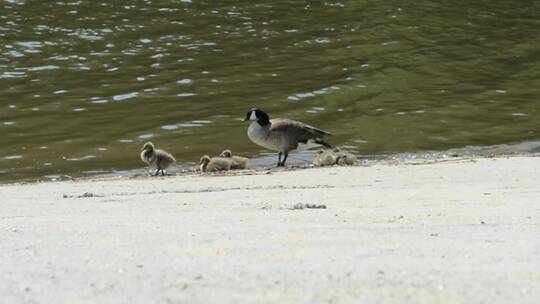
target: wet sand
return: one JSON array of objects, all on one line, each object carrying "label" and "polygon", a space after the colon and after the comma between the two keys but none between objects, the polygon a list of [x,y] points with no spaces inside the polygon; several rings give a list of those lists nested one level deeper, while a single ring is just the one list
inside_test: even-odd
[{"label": "wet sand", "polygon": [[287,171],[261,170],[247,174],[216,176],[193,175],[169,177],[119,178],[0,186],[1,209],[0,214],[0,297],[4,303],[359,303],[537,303],[540,299],[540,169],[540,157],[519,157],[464,160],[429,163],[375,164],[368,166],[323,168]]}]

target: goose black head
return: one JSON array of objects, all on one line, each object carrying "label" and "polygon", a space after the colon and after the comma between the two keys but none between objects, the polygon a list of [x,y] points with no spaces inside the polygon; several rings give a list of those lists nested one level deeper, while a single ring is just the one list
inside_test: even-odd
[{"label": "goose black head", "polygon": [[253,108],[246,113],[246,118],[245,116],[244,121],[257,121],[259,125],[264,126],[269,124],[269,117],[267,113],[262,110],[257,108]]}]

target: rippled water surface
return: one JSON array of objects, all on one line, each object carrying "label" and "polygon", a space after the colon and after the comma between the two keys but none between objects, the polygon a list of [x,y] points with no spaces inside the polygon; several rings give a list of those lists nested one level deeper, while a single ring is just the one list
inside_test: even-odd
[{"label": "rippled water surface", "polygon": [[331,142],[365,155],[498,144],[539,139],[540,95],[540,1],[235,1],[224,4],[220,1],[11,1],[0,2],[0,181],[11,181],[63,174],[72,176],[144,167],[138,158],[138,149],[148,140],[173,153],[182,165],[195,162],[201,154],[216,154],[225,147],[247,156],[261,156],[264,150],[249,142],[245,134],[247,126],[239,121],[250,107],[263,107],[271,116],[294,118],[332,132]]}]

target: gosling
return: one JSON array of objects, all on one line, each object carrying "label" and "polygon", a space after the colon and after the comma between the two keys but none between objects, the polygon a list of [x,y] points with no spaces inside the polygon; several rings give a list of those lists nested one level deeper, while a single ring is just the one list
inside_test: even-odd
[{"label": "gosling", "polygon": [[143,146],[141,150],[140,156],[141,160],[147,164],[151,167],[155,167],[157,168],[154,175],[155,176],[159,175],[160,170],[163,177],[165,175],[164,170],[175,164],[176,162],[175,158],[169,153],[163,150],[155,149],[153,142],[146,142]]},{"label": "gosling", "polygon": [[332,150],[335,154],[337,159],[336,162],[339,165],[353,165],[357,162],[357,158],[354,154],[344,151],[343,151],[339,148],[337,147]]},{"label": "gosling", "polygon": [[232,160],[228,158],[218,157],[213,157],[211,158],[207,155],[202,156],[200,160],[200,165],[199,167],[202,172],[204,172],[227,171],[231,169],[232,164]]},{"label": "gosling", "polygon": [[232,163],[231,165],[231,169],[246,169],[249,159],[244,157],[233,155],[232,154],[231,150],[225,149],[219,156],[224,158],[228,158],[231,159]]},{"label": "gosling", "polygon": [[337,160],[337,158],[335,154],[331,151],[324,151],[320,149],[316,151],[316,153],[315,157],[313,161],[313,165],[318,167],[327,166],[332,166],[336,164]]}]

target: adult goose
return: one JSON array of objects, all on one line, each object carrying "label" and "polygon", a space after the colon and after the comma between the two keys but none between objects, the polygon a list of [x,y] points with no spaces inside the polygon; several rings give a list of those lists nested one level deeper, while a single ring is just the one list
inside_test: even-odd
[{"label": "adult goose", "polygon": [[265,148],[278,152],[278,162],[277,166],[284,166],[290,151],[304,149],[322,145],[331,149],[331,145],[326,142],[322,139],[325,135],[330,135],[330,133],[298,121],[287,119],[270,119],[268,114],[261,109],[255,108],[247,112],[244,121],[251,121],[247,134],[250,140],[254,143]]}]

